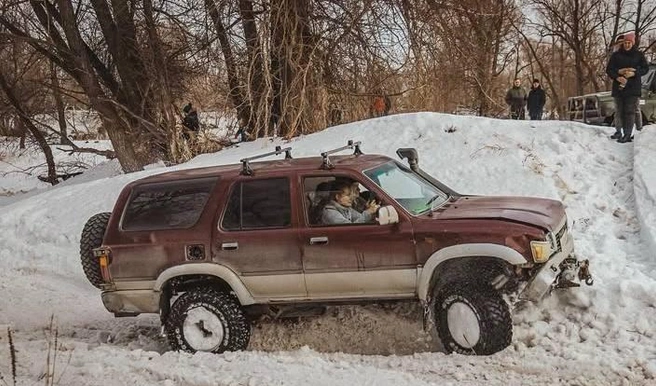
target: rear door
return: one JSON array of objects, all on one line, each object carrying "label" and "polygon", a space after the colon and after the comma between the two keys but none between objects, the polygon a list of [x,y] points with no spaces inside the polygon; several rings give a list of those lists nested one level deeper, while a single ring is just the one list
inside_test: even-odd
[{"label": "rear door", "polygon": [[212,242],[212,255],[214,261],[229,268],[239,275],[244,284],[255,298],[262,300],[278,300],[303,299],[307,296],[300,251],[298,244],[298,217],[292,205],[292,196],[297,192],[287,175],[274,175],[245,176],[237,178],[230,187],[225,197],[227,201],[218,218]]},{"label": "rear door", "polygon": [[205,177],[165,182],[149,183],[138,185],[131,192],[124,210],[115,221],[120,223],[108,227],[108,239],[112,240],[112,259],[109,267],[111,275],[116,278],[115,283],[119,289],[129,287],[122,287],[122,282],[128,283],[130,288],[152,288],[154,281],[163,270],[188,260],[201,261],[206,259],[206,253],[210,247],[210,233],[208,227],[213,216],[212,211],[205,210],[217,185],[218,177]]}]

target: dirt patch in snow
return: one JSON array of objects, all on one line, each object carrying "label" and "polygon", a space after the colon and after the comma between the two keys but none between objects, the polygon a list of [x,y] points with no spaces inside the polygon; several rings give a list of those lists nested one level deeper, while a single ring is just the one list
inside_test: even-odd
[{"label": "dirt patch in snow", "polygon": [[339,352],[357,354],[403,355],[421,352],[441,351],[439,340],[433,338],[431,333],[424,331],[422,318],[423,310],[419,304],[401,303],[403,304],[329,307],[324,315],[315,317],[307,317],[291,319],[268,320],[256,324],[253,329],[249,350],[275,351],[282,350],[293,350],[306,346],[318,352]]}]

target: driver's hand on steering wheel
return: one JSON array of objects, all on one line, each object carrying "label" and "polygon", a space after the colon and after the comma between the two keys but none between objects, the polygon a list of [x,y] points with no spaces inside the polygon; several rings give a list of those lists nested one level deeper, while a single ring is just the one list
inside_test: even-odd
[{"label": "driver's hand on steering wheel", "polygon": [[377,200],[372,200],[367,203],[367,209],[366,207],[365,211],[370,213],[372,214],[375,214],[380,207],[380,205],[375,201]]}]

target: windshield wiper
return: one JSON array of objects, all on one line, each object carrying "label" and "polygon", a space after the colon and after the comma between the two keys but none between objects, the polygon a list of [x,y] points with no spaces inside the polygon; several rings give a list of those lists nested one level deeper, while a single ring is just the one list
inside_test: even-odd
[{"label": "windshield wiper", "polygon": [[439,194],[438,194],[434,196],[429,200],[427,201],[425,205],[428,206],[429,206],[435,201],[442,196]]}]

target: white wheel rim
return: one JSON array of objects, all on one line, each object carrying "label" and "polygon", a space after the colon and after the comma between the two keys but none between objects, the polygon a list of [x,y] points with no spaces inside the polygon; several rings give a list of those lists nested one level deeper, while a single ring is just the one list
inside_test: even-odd
[{"label": "white wheel rim", "polygon": [[457,344],[464,348],[473,348],[478,342],[480,338],[480,327],[478,317],[476,313],[468,304],[461,302],[456,302],[451,304],[447,312],[447,323],[450,334]]},{"label": "white wheel rim", "polygon": [[223,340],[224,336],[224,327],[219,317],[207,308],[201,306],[188,311],[184,321],[182,330],[184,338],[191,348],[197,351],[206,351],[210,352],[219,347]]}]

